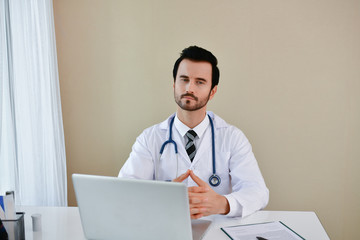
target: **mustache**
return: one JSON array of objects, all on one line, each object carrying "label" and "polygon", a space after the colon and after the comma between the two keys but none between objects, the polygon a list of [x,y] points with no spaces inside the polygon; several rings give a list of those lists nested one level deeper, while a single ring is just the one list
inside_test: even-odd
[{"label": "mustache", "polygon": [[181,98],[186,97],[190,97],[195,98],[193,99],[197,101],[198,99],[198,98],[192,94],[188,93],[184,93],[186,94],[182,94],[181,97]]}]

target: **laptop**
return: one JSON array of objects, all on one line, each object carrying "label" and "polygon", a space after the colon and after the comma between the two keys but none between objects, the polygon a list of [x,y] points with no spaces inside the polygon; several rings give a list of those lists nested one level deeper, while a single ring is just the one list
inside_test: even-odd
[{"label": "laptop", "polygon": [[190,218],[187,187],[182,183],[142,180],[79,174],[73,174],[72,177],[81,220],[84,233],[87,239],[125,239],[129,240],[136,239],[147,239],[151,240],[174,239],[185,240],[200,239],[210,223],[209,221],[193,221],[194,232],[192,229],[192,223]]}]

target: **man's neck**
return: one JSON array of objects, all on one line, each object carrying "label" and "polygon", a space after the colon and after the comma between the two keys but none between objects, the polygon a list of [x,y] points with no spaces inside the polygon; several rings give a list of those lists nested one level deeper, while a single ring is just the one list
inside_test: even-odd
[{"label": "man's neck", "polygon": [[202,122],[204,119],[206,115],[206,108],[200,109],[196,111],[186,111],[180,108],[178,108],[177,112],[177,116],[181,122],[185,124],[187,126],[192,129]]}]

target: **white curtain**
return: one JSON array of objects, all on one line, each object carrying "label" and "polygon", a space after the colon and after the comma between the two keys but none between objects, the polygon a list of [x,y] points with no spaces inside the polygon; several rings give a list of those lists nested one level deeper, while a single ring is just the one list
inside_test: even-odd
[{"label": "white curtain", "polygon": [[0,0],[0,117],[0,195],[9,190],[15,190],[16,204],[23,205],[54,206],[67,206],[66,160],[60,97],[56,49],[52,0]]}]

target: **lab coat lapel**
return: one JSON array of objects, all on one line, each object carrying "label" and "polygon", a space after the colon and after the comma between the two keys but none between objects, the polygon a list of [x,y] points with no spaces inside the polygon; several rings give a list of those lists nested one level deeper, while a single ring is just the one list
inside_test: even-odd
[{"label": "lab coat lapel", "polygon": [[[195,157],[193,160],[193,164],[195,164],[203,158],[211,158],[210,160],[212,161],[212,134],[210,126],[205,132],[203,138],[204,138],[202,143],[197,150]],[[207,114],[209,114],[213,121],[214,127],[215,146],[213,147],[216,147],[216,137],[217,131],[219,128],[223,128],[228,126],[226,122],[217,116],[212,112],[208,110]]]},{"label": "lab coat lapel", "polygon": [[196,152],[195,156],[193,160],[193,164],[195,164],[202,159],[202,158],[211,156],[212,155],[208,153],[211,153],[212,149],[211,138],[211,133],[209,137],[208,133],[209,135],[209,131],[206,131],[203,136],[204,138],[202,143],[196,151]]},{"label": "lab coat lapel", "polygon": [[175,142],[176,142],[178,147],[179,160],[179,162],[181,158],[181,161],[185,162],[186,165],[189,169],[191,165],[191,163],[189,157],[185,149],[185,146],[183,144],[183,140],[180,138],[182,138],[174,126],[174,130],[172,130],[177,132],[175,133],[173,137]]}]

